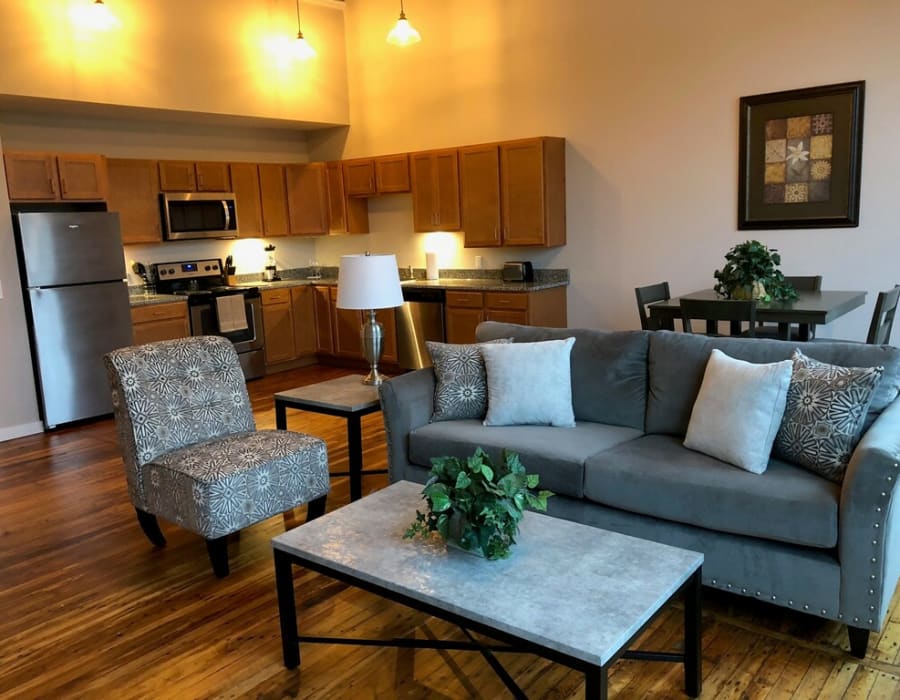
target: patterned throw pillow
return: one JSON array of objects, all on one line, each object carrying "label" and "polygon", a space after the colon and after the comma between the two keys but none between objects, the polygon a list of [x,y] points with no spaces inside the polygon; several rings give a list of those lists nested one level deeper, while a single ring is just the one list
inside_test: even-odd
[{"label": "patterned throw pillow", "polygon": [[841,482],[853,450],[858,442],[871,400],[884,371],[884,367],[846,367],[823,363],[806,356],[798,349],[792,354],[793,370],[783,420],[774,444],[775,456],[795,463],[836,483]]},{"label": "patterned throw pillow", "polygon": [[[431,341],[426,341],[426,346],[431,356],[436,382],[433,407],[432,422],[462,419],[483,419],[487,409],[487,387],[484,360],[478,344],[449,344]],[[489,343],[511,343],[512,338],[496,339]]]}]

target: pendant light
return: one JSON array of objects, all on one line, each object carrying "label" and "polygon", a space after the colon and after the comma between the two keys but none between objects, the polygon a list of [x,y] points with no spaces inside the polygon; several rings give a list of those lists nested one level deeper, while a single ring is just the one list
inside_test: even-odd
[{"label": "pendant light", "polygon": [[420,42],[421,37],[418,31],[410,24],[405,15],[403,4],[403,0],[400,0],[400,13],[399,18],[396,23],[387,36],[387,42],[399,46],[405,46]]},{"label": "pendant light", "polygon": [[315,50],[304,37],[300,25],[300,19],[299,0],[296,0],[296,7],[298,30],[294,46],[294,50],[296,57],[302,60],[306,60],[314,58],[317,55]]},{"label": "pendant light", "polygon": [[108,30],[116,28],[122,24],[102,1],[104,0],[94,0],[91,6],[91,12],[88,22],[93,28],[101,30]]}]

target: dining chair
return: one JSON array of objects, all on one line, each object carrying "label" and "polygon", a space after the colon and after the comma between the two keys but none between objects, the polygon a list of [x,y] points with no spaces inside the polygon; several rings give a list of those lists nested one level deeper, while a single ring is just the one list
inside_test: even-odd
[{"label": "dining chair", "polygon": [[868,344],[889,344],[895,315],[900,297],[900,285],[896,285],[891,290],[879,292],[876,302],[866,342]]},{"label": "dining chair", "polygon": [[635,294],[637,302],[641,327],[644,330],[674,330],[674,325],[672,322],[658,321],[650,316],[647,309],[647,305],[659,301],[664,301],[671,298],[668,280],[654,284],[635,288]]},{"label": "dining chair", "polygon": [[[822,275],[813,275],[811,276],[785,276],[785,281],[791,284],[796,291],[801,292],[818,292],[822,290]],[[780,337],[778,324],[759,322],[755,331],[755,337],[764,338],[774,338],[776,339]],[[801,340],[800,335],[799,328],[792,327],[789,334],[790,339],[796,341]],[[809,324],[809,339],[814,338],[815,332],[815,324]]]},{"label": "dining chair", "polygon": [[157,516],[204,537],[214,572],[220,578],[229,574],[227,539],[230,534],[307,502],[307,520],[323,515],[330,484],[326,444],[318,437],[282,430],[257,430],[241,366],[232,341],[220,336],[198,336],[122,348],[104,356],[129,495],[143,532],[156,547],[167,544],[157,522]]},{"label": "dining chair", "polygon": [[741,335],[741,323],[746,322],[749,326],[744,334],[748,337],[755,337],[757,300],[716,300],[681,298],[680,303],[683,326],[685,332],[689,333],[693,332],[691,323],[692,319],[706,320],[706,335],[719,337],[718,326],[719,321],[729,321],[731,335]]}]

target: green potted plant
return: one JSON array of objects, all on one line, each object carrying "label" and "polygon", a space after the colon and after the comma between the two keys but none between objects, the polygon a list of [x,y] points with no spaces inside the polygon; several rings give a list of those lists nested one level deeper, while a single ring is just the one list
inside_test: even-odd
[{"label": "green potted plant", "polygon": [[722,270],[715,270],[714,277],[717,281],[715,291],[728,299],[750,299],[755,298],[767,301],[797,299],[797,293],[778,268],[781,262],[780,255],[775,248],[770,249],[756,240],[748,240],[733,247],[725,255],[726,263]]},{"label": "green potted plant", "polygon": [[484,450],[478,446],[473,455],[465,459],[445,456],[432,459],[431,475],[422,492],[428,504],[427,512],[417,511],[415,520],[406,531],[405,537],[427,537],[436,531],[449,544],[492,560],[508,557],[526,507],[546,512],[547,499],[554,494],[546,490],[536,491],[539,475],[526,473],[517,453],[507,450],[502,452],[502,463],[495,465]]}]

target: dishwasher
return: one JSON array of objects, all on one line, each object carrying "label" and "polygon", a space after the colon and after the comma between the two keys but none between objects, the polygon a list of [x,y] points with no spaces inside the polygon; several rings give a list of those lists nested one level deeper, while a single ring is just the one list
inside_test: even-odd
[{"label": "dishwasher", "polygon": [[402,287],[404,303],[396,312],[396,321],[398,348],[398,365],[404,369],[419,369],[433,365],[425,344],[425,341],[445,342],[445,328],[444,317],[445,293],[444,289]]}]

